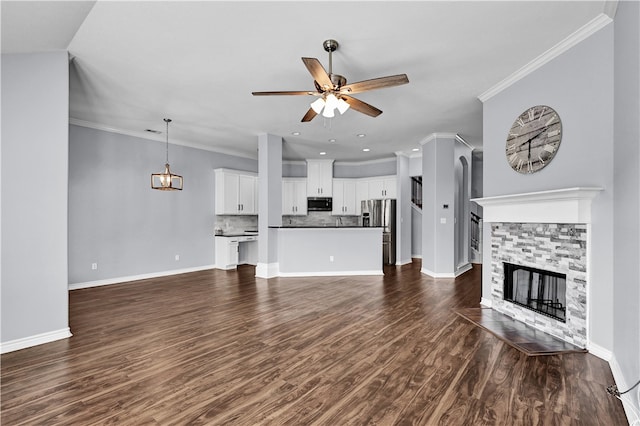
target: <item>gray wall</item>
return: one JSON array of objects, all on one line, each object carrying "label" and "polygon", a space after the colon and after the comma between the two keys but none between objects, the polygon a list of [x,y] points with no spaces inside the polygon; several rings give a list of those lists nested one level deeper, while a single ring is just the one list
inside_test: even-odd
[{"label": "gray wall", "polygon": [[371,161],[367,161],[360,163],[352,163],[334,162],[334,178],[359,178],[381,176],[392,175],[396,175],[397,171],[396,162],[396,157],[387,159]]},{"label": "gray wall", "polygon": [[404,264],[411,263],[412,233],[412,214],[411,191],[411,180],[409,172],[409,157],[398,155],[397,158],[397,206],[396,204],[397,215],[396,256],[396,264]]},{"label": "gray wall", "polygon": [[[640,4],[636,2],[619,2],[615,23],[614,74],[615,78],[614,93],[615,97],[614,106],[614,263],[614,311],[613,352],[625,379],[625,386],[631,386],[640,376],[640,195]],[[636,389],[630,399],[636,402],[635,408],[640,412],[640,389]]]},{"label": "gray wall", "polygon": [[307,177],[306,162],[302,161],[283,161],[282,166],[282,177]]},{"label": "gray wall", "polygon": [[[485,102],[483,107],[484,173],[484,197],[574,187],[601,187],[605,189],[593,200],[592,225],[590,287],[591,306],[589,323],[592,342],[611,351],[613,347],[613,293],[610,286],[613,281],[613,149],[613,26],[609,25]],[[539,104],[551,106],[559,113],[563,127],[563,140],[553,162],[539,172],[532,175],[523,175],[512,170],[505,158],[505,140],[513,121],[527,108]],[[490,279],[490,268],[483,268],[483,296],[487,298]],[[483,264],[489,265],[490,250],[485,250]]]},{"label": "gray wall", "polygon": [[[333,173],[333,178],[359,178],[381,176],[392,175],[396,175],[396,157],[381,160],[367,161],[359,163],[355,162],[334,162]],[[307,177],[306,163],[301,161],[283,161],[282,168],[282,177]]]},{"label": "gray wall", "polygon": [[423,181],[422,188],[423,192],[422,197],[423,201],[422,214],[422,251],[422,270],[426,269],[431,271],[435,271],[435,258],[436,246],[435,231],[437,213],[436,212],[436,191],[437,187],[436,182],[436,169],[433,165],[436,161],[436,143],[433,141],[422,145],[422,173]]},{"label": "gray wall", "polygon": [[479,198],[483,197],[483,150],[473,150],[471,158],[472,169],[471,184],[471,198]]},{"label": "gray wall", "polygon": [[412,257],[422,257],[422,210],[412,206],[411,211],[412,218],[411,221],[412,225],[411,242],[411,251]]},{"label": "gray wall", "polygon": [[[221,167],[256,172],[258,161],[171,144],[169,150],[169,159],[172,171],[184,177],[184,190],[171,192],[151,190],[149,174],[162,172],[165,159],[165,143],[83,127],[71,125],[69,131],[69,278],[70,284],[214,265],[214,250],[213,229],[215,223],[214,204],[215,189],[213,169]],[[98,270],[90,269],[93,262],[98,264]],[[179,255],[181,260],[175,261],[175,255]]]},{"label": "gray wall", "polygon": [[19,339],[32,337],[39,334],[52,333],[61,338],[68,334],[67,251],[68,76],[68,57],[65,51],[51,53],[2,55],[2,98],[1,217],[1,340],[3,344]]}]

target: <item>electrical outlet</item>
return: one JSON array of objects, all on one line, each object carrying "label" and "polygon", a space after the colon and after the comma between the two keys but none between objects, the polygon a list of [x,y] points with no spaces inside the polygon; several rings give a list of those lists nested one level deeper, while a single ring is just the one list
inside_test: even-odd
[{"label": "electrical outlet", "polygon": [[331,262],[335,261],[334,260],[334,256],[333,255],[329,256],[330,263]]},{"label": "electrical outlet", "polygon": [[175,256],[175,261],[179,261],[180,260],[180,256],[181,255],[177,254]]},{"label": "electrical outlet", "polygon": [[91,269],[93,270],[97,270],[98,268],[98,264],[96,263],[92,263],[91,265]]}]

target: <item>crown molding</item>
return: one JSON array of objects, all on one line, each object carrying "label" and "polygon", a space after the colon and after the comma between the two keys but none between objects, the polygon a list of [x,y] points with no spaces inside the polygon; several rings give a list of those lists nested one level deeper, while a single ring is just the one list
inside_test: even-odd
[{"label": "crown molding", "polygon": [[604,6],[604,13],[612,19],[614,19],[617,11],[618,4],[618,0],[606,0]]},{"label": "crown molding", "polygon": [[456,139],[457,134],[455,133],[432,133],[419,142],[420,145],[424,145],[437,139]]},{"label": "crown molding", "polygon": [[[153,141],[166,142],[164,138],[160,137],[151,133],[126,130],[107,126],[101,124],[73,118],[69,118],[69,124],[109,132]],[[214,149],[208,145],[200,144],[188,141],[173,139],[168,143],[181,146],[183,146],[228,155],[256,160],[258,159],[257,152],[255,156],[250,156],[243,152],[234,150],[220,149]]]},{"label": "crown molding", "polygon": [[[601,13],[596,17],[560,42],[506,78],[478,96],[478,99],[483,103],[549,62],[559,56],[612,22],[612,18],[605,13]],[[610,9],[606,5],[605,9]]]},{"label": "crown molding", "polygon": [[467,147],[468,147],[472,152],[475,148],[468,143],[467,143],[465,139],[464,139],[458,134],[456,134],[455,139],[463,144]]},{"label": "crown molding", "polygon": [[[461,143],[472,151],[477,149],[469,144],[463,137],[456,133],[432,133],[418,143],[421,145],[421,146],[438,139],[452,139]],[[421,153],[418,155],[421,156]]]}]

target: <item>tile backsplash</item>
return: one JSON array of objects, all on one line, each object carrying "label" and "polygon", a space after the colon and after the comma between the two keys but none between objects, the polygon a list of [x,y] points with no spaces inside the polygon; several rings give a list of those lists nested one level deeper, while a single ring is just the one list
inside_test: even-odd
[{"label": "tile backsplash", "polygon": [[241,233],[249,230],[257,230],[258,226],[258,216],[256,215],[249,216],[235,215],[216,215],[214,229],[219,226],[225,234]]},{"label": "tile backsplash", "polygon": [[[282,215],[282,226],[335,226],[339,224],[342,226],[356,226],[360,225],[360,216],[335,216],[328,212],[310,212],[305,216],[300,216]],[[258,216],[226,215],[215,215],[215,221],[214,228],[219,227],[224,234],[228,234],[241,233],[248,230],[258,230]]]},{"label": "tile backsplash", "polygon": [[360,224],[360,216],[335,216],[330,213],[332,212],[315,212],[310,212],[305,216],[300,216],[282,215],[282,226],[336,226],[338,221],[341,220],[341,226],[356,226]]}]

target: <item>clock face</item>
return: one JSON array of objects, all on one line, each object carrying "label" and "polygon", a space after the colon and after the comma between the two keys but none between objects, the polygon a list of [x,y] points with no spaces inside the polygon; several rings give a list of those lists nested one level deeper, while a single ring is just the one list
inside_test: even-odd
[{"label": "clock face", "polygon": [[523,112],[514,122],[509,132],[506,142],[506,158],[511,167],[519,173],[529,174],[540,170],[551,162],[559,148],[562,136],[562,124],[559,116],[555,110],[548,106],[540,105],[529,108]]}]

